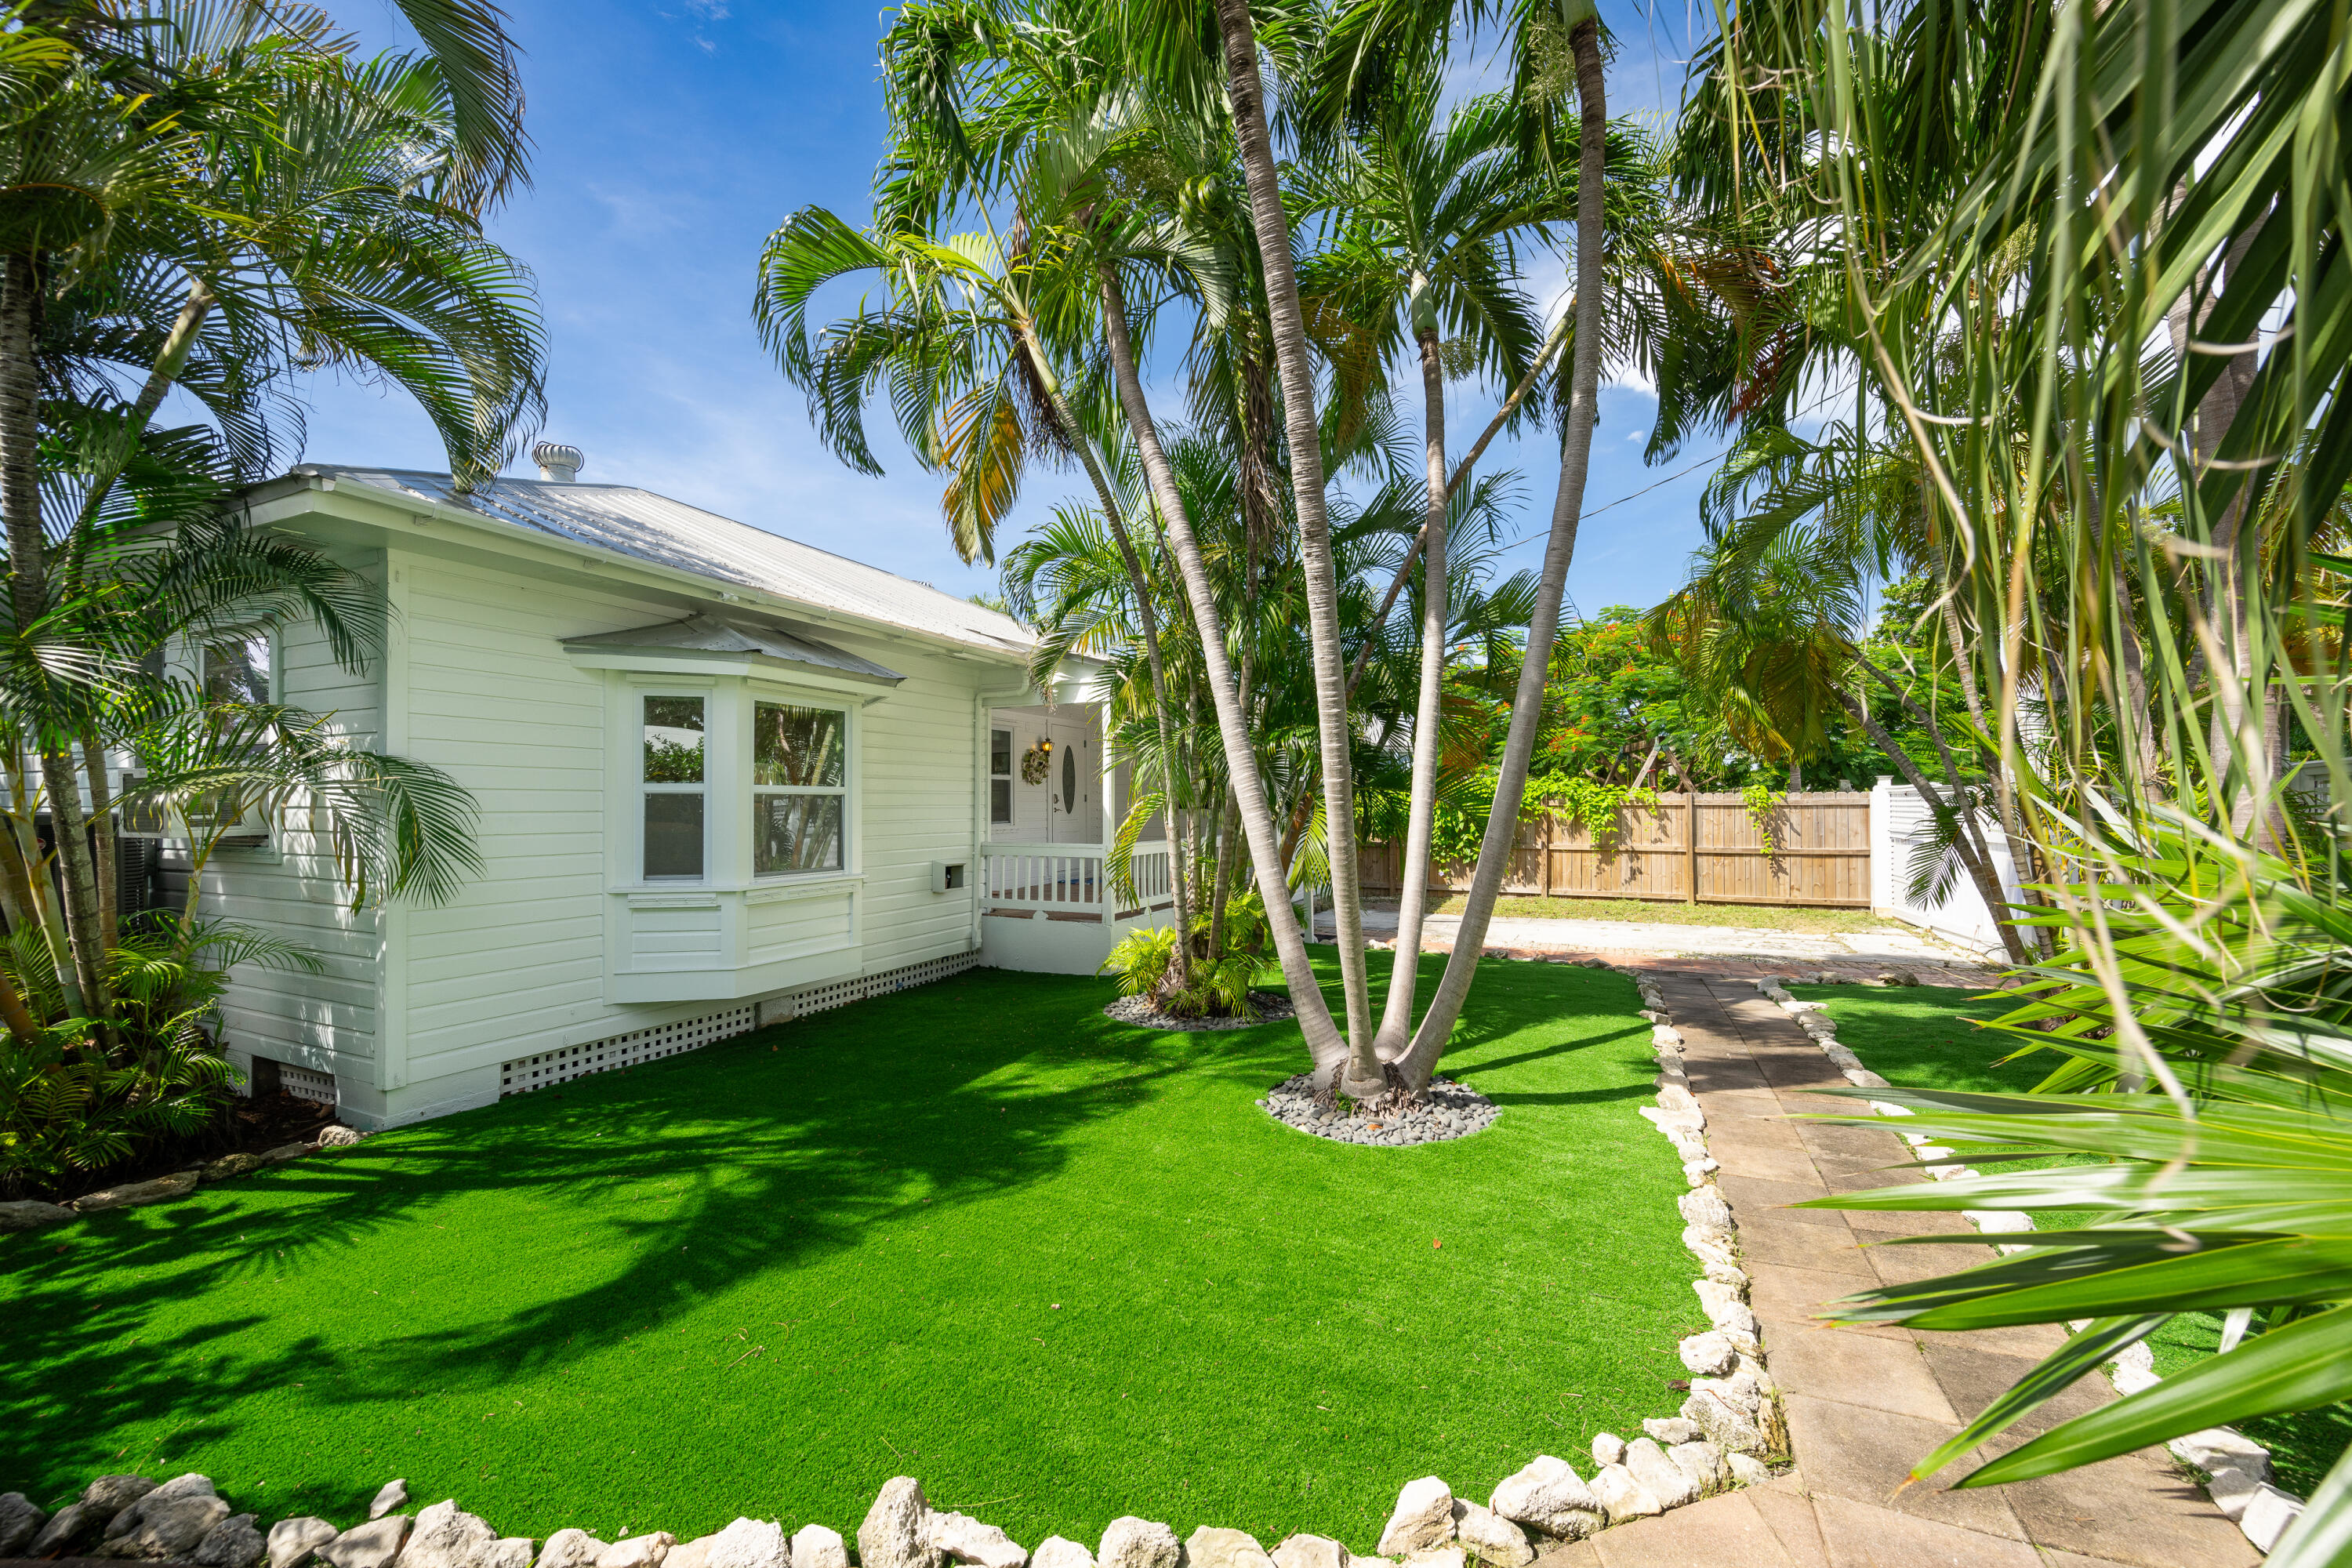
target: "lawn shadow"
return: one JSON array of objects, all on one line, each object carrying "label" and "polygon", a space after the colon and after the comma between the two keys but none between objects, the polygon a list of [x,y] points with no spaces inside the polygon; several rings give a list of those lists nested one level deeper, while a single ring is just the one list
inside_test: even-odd
[{"label": "lawn shadow", "polygon": [[[6,1354],[9,1418],[0,1426],[0,1476],[43,1471],[59,1435],[168,1418],[181,1436],[218,1432],[238,1405],[287,1384],[326,1382],[352,1401],[407,1400],[488,1370],[508,1376],[614,1344],[746,1278],[859,1246],[869,1229],[1052,1178],[1066,1165],[1066,1142],[1083,1127],[1140,1107],[1165,1079],[1206,1068],[1256,1075],[1305,1056],[1294,1025],[1214,1036],[1142,1033],[1101,1016],[1106,983],[982,970],[937,985],[814,1016],[678,1057],[610,1072],[394,1132],[169,1206],[95,1216],[70,1231],[15,1237],[0,1248],[0,1267],[15,1275]],[[235,1337],[264,1317],[214,1321],[166,1343],[136,1340],[159,1307],[196,1294],[268,1289],[326,1252],[362,1249],[396,1228],[435,1225],[451,1200],[489,1192],[557,1202],[593,1192],[606,1247],[627,1259],[608,1278],[481,1324],[394,1337],[354,1352],[309,1340],[257,1357],[236,1353]],[[1089,1060],[1098,1071],[1040,1088],[1024,1064]],[[642,1213],[613,1212],[614,1187],[641,1200]],[[538,1262],[524,1251],[503,1265],[529,1270]],[[897,1038],[874,1037],[886,1019]]]},{"label": "lawn shadow", "polygon": [[[793,1269],[862,1246],[877,1228],[1055,1178],[1085,1131],[1146,1105],[1171,1078],[1207,1073],[1256,1093],[1307,1065],[1295,1023],[1232,1031],[1157,1035],[1105,1017],[1108,981],[986,971],[818,1015],[692,1053],[573,1082],[368,1140],[354,1149],[297,1163],[173,1205],[96,1216],[68,1230],[0,1240],[8,1303],[0,1478],[66,1478],[138,1460],[89,1444],[133,1425],[168,1429],[174,1447],[266,1418],[270,1394],[308,1384],[350,1403],[425,1403],[483,1380],[521,1375],[605,1350],[759,1274]],[[462,1204],[485,1194],[542,1208],[593,1197],[592,1250],[615,1266],[489,1318],[347,1343],[311,1335],[243,1349],[319,1262],[403,1237],[407,1259],[427,1226],[446,1229],[498,1279],[561,1279],[566,1258],[464,1231],[499,1218]],[[1562,1012],[1559,976],[1500,963],[1482,972],[1443,1068],[1501,1076],[1641,1033],[1629,1027],[1480,1062],[1477,1048]],[[1563,1095],[1482,1082],[1499,1103],[1565,1104],[1643,1096],[1642,1083]],[[144,1337],[172,1304],[218,1292],[224,1314],[166,1339]],[[336,1280],[387,1295],[414,1284],[394,1263],[381,1276],[341,1269]],[[1566,988],[1572,1010],[1619,1012],[1598,976]],[[1425,954],[1420,1002],[1433,994],[1445,958]],[[1322,948],[1317,964],[1338,1002],[1336,955]],[[1385,984],[1391,955],[1374,953],[1375,997]],[[349,1509],[364,1499],[311,1499],[306,1507]],[[463,1271],[450,1271],[435,1288],[464,1289]]]}]

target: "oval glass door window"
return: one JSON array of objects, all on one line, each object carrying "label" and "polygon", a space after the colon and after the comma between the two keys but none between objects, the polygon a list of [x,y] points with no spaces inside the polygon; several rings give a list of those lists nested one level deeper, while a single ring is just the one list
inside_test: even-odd
[{"label": "oval glass door window", "polygon": [[1074,814],[1077,786],[1077,774],[1074,747],[1065,747],[1063,753],[1062,804],[1066,814]]}]

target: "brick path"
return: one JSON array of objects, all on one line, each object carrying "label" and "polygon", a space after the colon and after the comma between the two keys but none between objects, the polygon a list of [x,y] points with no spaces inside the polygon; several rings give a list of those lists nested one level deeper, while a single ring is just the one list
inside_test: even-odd
[{"label": "brick path", "polygon": [[[2066,1474],[1976,1492],[1944,1489],[1969,1468],[1965,1459],[1934,1481],[1902,1488],[1909,1466],[1979,1411],[2063,1337],[2056,1329],[2025,1328],[1938,1335],[1889,1327],[1831,1328],[1814,1318],[1819,1304],[1874,1282],[1925,1278],[1990,1258],[1990,1248],[1971,1243],[1899,1247],[1869,1245],[1891,1234],[1976,1233],[1958,1213],[1896,1215],[1787,1209],[1786,1205],[1830,1192],[1887,1184],[1908,1152],[1888,1131],[1791,1122],[1786,1117],[1824,1109],[1805,1089],[1844,1082],[1802,1030],[1744,979],[1663,971],[1655,975],[1686,1047],[1686,1072],[1705,1110],[1721,1190],[1734,1206],[1769,1371],[1784,1394],[1795,1469],[1769,1484],[1718,1497],[1545,1552],[1536,1568],[2243,1568],[2261,1557],[2160,1447]],[[2114,1394],[2095,1376],[2035,1413],[1984,1451],[1997,1454]]]}]

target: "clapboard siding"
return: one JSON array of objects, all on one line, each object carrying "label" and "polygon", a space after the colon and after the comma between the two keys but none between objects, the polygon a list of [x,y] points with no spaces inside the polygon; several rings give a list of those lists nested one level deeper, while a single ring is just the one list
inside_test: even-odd
[{"label": "clapboard siding", "polygon": [[982,764],[975,746],[974,667],[921,655],[909,647],[845,637],[840,644],[908,677],[887,699],[864,710],[861,751],[863,865],[862,968],[867,974],[970,949],[974,930],[971,884],[977,884],[978,866],[969,867],[967,889],[943,896],[930,891],[933,861],[971,862]]},{"label": "clapboard siding", "polygon": [[753,905],[748,910],[750,954],[752,963],[768,963],[813,955],[838,949],[850,936],[853,929],[850,896],[845,895]]},{"label": "clapboard siding", "polygon": [[[202,874],[203,906],[208,913],[254,925],[314,953],[325,967],[316,974],[244,964],[234,969],[222,1005],[225,1040],[231,1050],[326,1070],[367,1074],[375,1051],[377,963],[382,940],[374,910],[352,911],[327,837],[312,831],[299,810],[275,825],[267,848],[217,850]],[[339,665],[325,637],[313,626],[290,626],[277,639],[277,695],[283,703],[329,718],[331,729],[360,746],[375,747],[381,738],[381,647],[372,649],[369,668],[356,673]],[[383,579],[382,552],[350,550],[338,558],[380,584]]]},{"label": "clapboard siding", "polygon": [[406,575],[408,752],[446,770],[472,792],[480,813],[476,838],[486,869],[447,906],[409,911],[405,971],[409,1076],[417,1082],[463,1067],[530,1054],[611,1016],[614,1034],[640,1025],[604,1001],[605,695],[601,677],[575,668],[561,650],[561,637],[639,626],[673,616],[675,610],[620,594],[409,558]]}]

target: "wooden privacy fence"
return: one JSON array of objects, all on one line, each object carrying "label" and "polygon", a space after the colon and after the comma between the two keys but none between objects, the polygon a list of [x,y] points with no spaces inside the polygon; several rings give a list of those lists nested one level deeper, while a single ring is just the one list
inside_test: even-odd
[{"label": "wooden privacy fence", "polygon": [[[1657,807],[1620,807],[1615,831],[1597,845],[1583,823],[1549,814],[1522,822],[1503,890],[1507,895],[1864,908],[1871,907],[1870,795],[1864,792],[1796,794],[1767,816],[1774,846],[1769,851],[1740,794],[1659,795]],[[1361,885],[1367,896],[1400,895],[1402,846],[1368,842],[1360,851]],[[1433,868],[1431,893],[1466,891],[1472,869],[1467,864],[1443,864]]]}]

